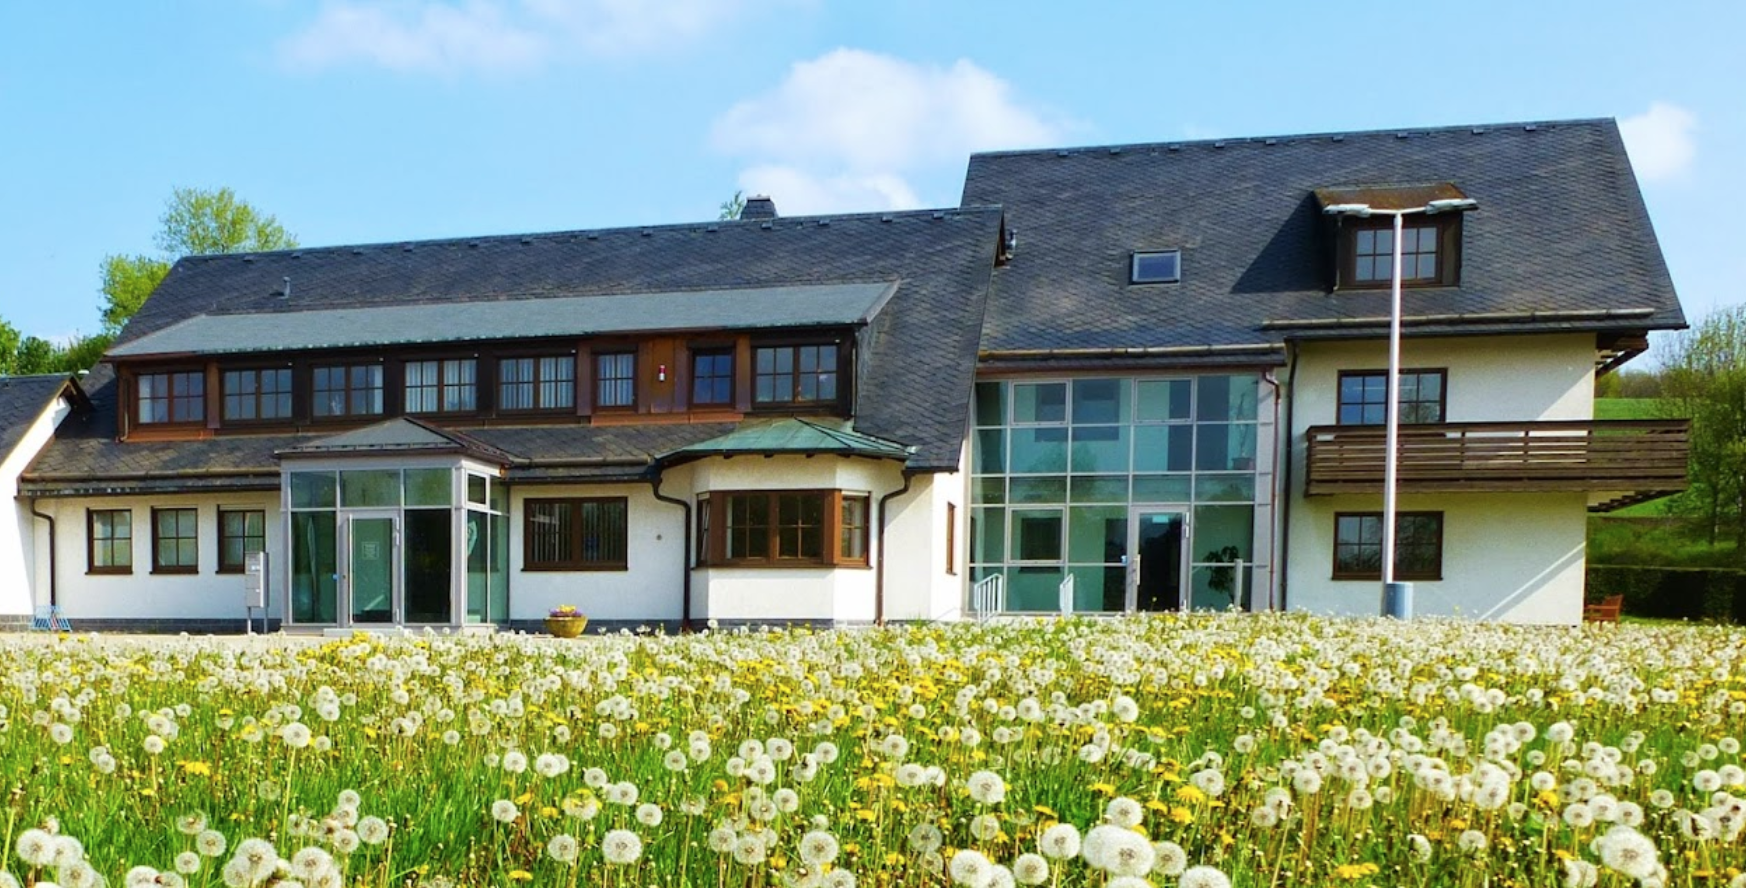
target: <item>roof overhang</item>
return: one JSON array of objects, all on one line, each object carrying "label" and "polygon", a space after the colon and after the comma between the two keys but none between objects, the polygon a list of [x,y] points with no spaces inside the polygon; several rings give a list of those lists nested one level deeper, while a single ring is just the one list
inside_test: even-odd
[{"label": "roof overhang", "polygon": [[1362,204],[1376,210],[1407,210],[1424,208],[1434,201],[1465,200],[1468,196],[1452,183],[1448,182],[1413,184],[1340,186],[1313,189],[1322,211],[1331,206]]}]

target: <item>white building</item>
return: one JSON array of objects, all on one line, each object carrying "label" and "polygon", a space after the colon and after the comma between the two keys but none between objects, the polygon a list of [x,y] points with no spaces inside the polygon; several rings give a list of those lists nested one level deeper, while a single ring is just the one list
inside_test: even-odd
[{"label": "white building", "polygon": [[1372,615],[1379,610],[1381,437],[1392,238],[1384,217],[1328,216],[1330,204],[1409,208],[1458,197],[1478,202],[1476,212],[1408,217],[1398,576],[1416,583],[1419,612],[1527,622],[1575,622],[1582,612],[1585,514],[1684,486],[1683,425],[1593,421],[1593,379],[1644,349],[1646,332],[1685,324],[1613,122],[1575,122],[983,154],[971,158],[962,209],[795,219],[758,199],[734,222],[192,257],[180,261],[97,369],[19,427],[0,480],[16,487],[16,521],[0,525],[0,568],[24,579],[0,596],[0,613],[22,615],[51,602],[80,627],[241,629],[243,553],[268,552],[271,617],[289,627],[528,625],[568,603],[604,626],[797,621],[830,625],[957,618],[972,610],[1104,612],[1229,606]]}]

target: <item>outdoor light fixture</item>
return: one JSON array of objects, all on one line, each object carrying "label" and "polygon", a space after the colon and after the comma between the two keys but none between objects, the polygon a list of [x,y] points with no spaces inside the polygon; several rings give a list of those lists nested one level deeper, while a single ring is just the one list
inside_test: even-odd
[{"label": "outdoor light fixture", "polygon": [[1397,583],[1394,578],[1396,540],[1398,463],[1400,344],[1402,313],[1402,241],[1404,216],[1414,214],[1432,215],[1450,212],[1463,212],[1477,209],[1477,201],[1467,198],[1433,200],[1421,207],[1394,209],[1379,209],[1363,203],[1334,204],[1324,207],[1323,214],[1364,218],[1374,215],[1393,216],[1391,300],[1386,395],[1384,490],[1381,573],[1383,598],[1382,615],[1405,619],[1412,616],[1412,587],[1410,583]]},{"label": "outdoor light fixture", "polygon": [[657,364],[657,382],[667,382],[667,364]]}]

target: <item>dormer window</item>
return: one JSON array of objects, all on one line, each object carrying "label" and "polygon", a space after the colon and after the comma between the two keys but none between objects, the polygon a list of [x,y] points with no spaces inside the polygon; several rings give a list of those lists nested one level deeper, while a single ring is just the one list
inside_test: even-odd
[{"label": "dormer window", "polygon": [[[1461,214],[1452,213],[1445,216],[1409,216],[1405,218],[1401,237],[1402,285],[1409,287],[1454,286],[1458,281],[1457,261]],[[1342,226],[1340,241],[1341,260],[1339,287],[1352,289],[1387,288],[1392,285],[1394,236],[1392,219],[1381,215],[1361,220],[1351,220]]]},{"label": "dormer window", "polygon": [[1132,254],[1130,270],[1130,283],[1139,284],[1179,282],[1181,278],[1181,255],[1179,249],[1166,251],[1137,251]]},{"label": "dormer window", "polygon": [[1385,289],[1392,286],[1395,248],[1395,221],[1400,220],[1401,284],[1407,287],[1447,287],[1459,285],[1463,217],[1478,204],[1451,182],[1399,185],[1371,185],[1314,189],[1314,194],[1326,220],[1334,252],[1332,289]]},{"label": "dormer window", "polygon": [[[1393,228],[1354,231],[1353,284],[1362,285],[1392,282],[1393,248]],[[1402,232],[1402,279],[1404,283],[1428,283],[1436,280],[1439,251],[1436,225],[1405,227]]]}]

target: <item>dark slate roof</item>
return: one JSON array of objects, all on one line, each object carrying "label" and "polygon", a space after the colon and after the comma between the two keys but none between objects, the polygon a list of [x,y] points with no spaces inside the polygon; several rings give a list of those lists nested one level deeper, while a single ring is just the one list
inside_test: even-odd
[{"label": "dark slate roof", "polygon": [[[1328,291],[1333,250],[1314,190],[1450,184],[1480,204],[1465,220],[1460,287],[1407,291],[1407,334],[1678,328],[1685,322],[1616,125],[1611,119],[977,154],[971,158],[963,198],[965,205],[1002,204],[1018,239],[1016,255],[997,274],[981,345],[985,352],[1132,349],[1162,354],[1208,346],[1231,353],[1297,336],[1352,335],[1355,325],[1375,336],[1388,312],[1387,291]],[[1127,283],[1132,250],[1181,249],[1181,283],[1133,285]]]},{"label": "dark slate roof", "polygon": [[758,329],[864,325],[897,289],[893,281],[858,284],[831,284],[589,296],[541,296],[538,311],[529,311],[526,300],[491,300],[304,310],[290,313],[212,313],[198,315],[111,348],[109,357],[204,355],[297,351],[390,345],[712,329]]},{"label": "dark slate roof", "polygon": [[[297,312],[367,307],[444,305],[452,302],[521,301],[537,319],[548,297],[619,296],[638,293],[874,283],[897,286],[863,330],[855,431],[913,448],[906,467],[918,471],[955,471],[965,435],[976,349],[1002,218],[996,208],[971,208],[540,234],[183,258],[119,337],[124,345],[199,315],[260,312],[295,322]],[[23,478],[28,490],[69,492],[101,482],[110,490],[171,486],[179,478],[271,480],[279,469],[272,455],[332,434],[224,435],[195,441],[115,443],[116,387],[112,369],[105,363],[86,379],[95,409],[70,418]],[[733,431],[730,423],[624,426],[453,426],[476,440],[515,456],[511,479],[644,477],[655,457]],[[652,298],[646,312],[657,317],[669,309]],[[282,293],[286,276],[292,277],[291,296]]]},{"label": "dark slate roof", "polygon": [[41,417],[50,404],[69,387],[69,377],[63,373],[50,375],[0,376],[0,461],[7,459],[34,422]]}]

